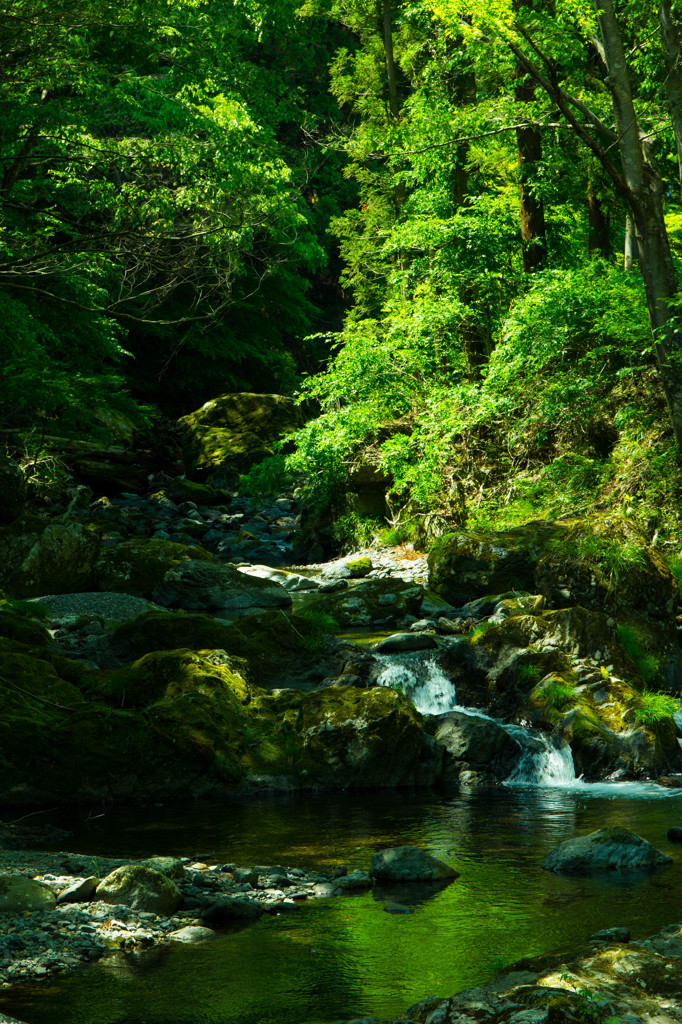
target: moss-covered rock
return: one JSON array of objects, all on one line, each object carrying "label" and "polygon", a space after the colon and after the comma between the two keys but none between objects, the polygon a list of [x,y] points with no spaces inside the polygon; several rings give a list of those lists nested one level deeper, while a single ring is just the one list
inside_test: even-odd
[{"label": "moss-covered rock", "polygon": [[342,626],[364,626],[379,622],[384,623],[399,623],[407,614],[418,615],[424,595],[423,587],[399,580],[381,579],[365,579],[341,592],[329,594],[316,593],[300,607],[302,611],[319,612],[330,616]]},{"label": "moss-covered rock", "polygon": [[170,607],[177,607],[192,611],[214,610],[229,617],[258,609],[273,608],[291,608],[292,600],[285,588],[275,581],[263,579],[242,573],[232,565],[220,564],[210,564],[205,561],[189,561],[177,565],[166,572],[161,583],[154,592],[154,599],[157,603]]},{"label": "moss-covered rock", "polygon": [[18,614],[9,607],[5,609],[0,601],[0,637],[18,641],[18,642],[40,648],[45,647],[50,643],[51,639],[50,635],[45,627],[35,619],[22,614]]},{"label": "moss-covered rock", "polygon": [[78,592],[89,589],[92,583],[93,571],[101,543],[96,531],[75,521],[53,523],[33,517],[24,517],[0,531],[0,579],[7,595],[22,598],[54,593]]},{"label": "moss-covered rock", "polygon": [[245,616],[232,623],[220,621],[209,615],[183,612],[150,612],[116,628],[110,636],[110,645],[117,658],[129,661],[151,652],[175,649],[181,647],[196,651],[204,649],[219,649],[246,662],[249,680],[262,687],[292,687],[305,690],[319,685],[322,680],[341,671],[347,655],[333,639],[321,632],[317,620],[278,610]]},{"label": "moss-covered rock", "polygon": [[278,395],[261,395],[247,393],[223,395],[208,402],[198,410],[182,418],[179,423],[185,434],[185,461],[193,472],[203,475],[218,471],[221,475],[242,473],[273,452],[272,446],[277,439],[300,425],[300,412],[291,399]]},{"label": "moss-covered rock", "polygon": [[213,556],[203,548],[152,538],[137,538],[103,549],[100,558],[95,567],[95,573],[100,589],[149,598],[162,583],[167,572],[184,562],[193,561],[211,562]]},{"label": "moss-covered rock", "polygon": [[197,505],[213,508],[221,506],[229,506],[232,499],[229,492],[194,481],[179,478],[175,478],[165,483],[162,489],[150,495],[148,501],[160,497],[165,497],[176,503],[191,501]]},{"label": "moss-covered rock", "polygon": [[139,912],[147,912],[166,917],[171,916],[182,906],[183,897],[175,882],[159,871],[151,867],[140,864],[130,864],[119,867],[102,879],[97,887],[95,899],[110,904],[127,906]]}]

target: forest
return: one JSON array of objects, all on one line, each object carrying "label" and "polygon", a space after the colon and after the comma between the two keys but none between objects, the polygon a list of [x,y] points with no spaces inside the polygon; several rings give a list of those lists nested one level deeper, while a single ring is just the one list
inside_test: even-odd
[{"label": "forest", "polygon": [[619,1024],[682,1019],[682,925],[669,923],[682,897],[682,70],[680,0],[0,0],[0,1024]]}]

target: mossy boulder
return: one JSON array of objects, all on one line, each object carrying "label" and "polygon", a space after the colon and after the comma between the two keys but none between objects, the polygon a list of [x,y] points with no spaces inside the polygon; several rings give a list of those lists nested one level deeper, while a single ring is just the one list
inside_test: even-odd
[{"label": "mossy boulder", "polygon": [[277,439],[297,428],[301,423],[300,412],[291,399],[278,395],[237,394],[224,395],[208,402],[198,410],[180,419],[179,424],[185,435],[185,461],[193,472],[201,476],[217,472],[222,476],[246,472],[251,466],[273,453],[272,446]]},{"label": "mossy boulder", "polygon": [[536,522],[499,533],[463,531],[446,535],[435,545],[429,556],[430,586],[454,605],[462,605],[474,599],[511,590],[521,590],[544,596],[549,608],[563,608],[575,605],[608,612],[618,618],[629,615],[655,619],[667,625],[674,620],[679,594],[675,580],[663,556],[648,544],[642,534],[626,519],[596,515],[589,520],[565,520],[553,522]]},{"label": "mossy boulder", "polygon": [[119,867],[106,876],[98,885],[95,894],[95,899],[105,903],[125,906],[140,912],[152,913],[158,916],[170,917],[182,906],[183,896],[174,881],[161,872],[151,867],[140,864],[130,864]]},{"label": "mossy boulder", "polygon": [[11,610],[11,605],[5,608],[0,601],[0,637],[17,641],[21,643],[41,648],[47,647],[51,640],[51,636],[45,627],[35,619]]},{"label": "mossy boulder", "polygon": [[306,690],[316,687],[326,678],[338,675],[347,659],[347,651],[331,637],[321,632],[315,620],[288,612],[277,610],[245,616],[228,624],[209,615],[184,612],[150,612],[118,627],[111,634],[109,642],[114,655],[121,660],[129,661],[151,652],[175,649],[181,647],[193,650],[219,649],[246,662],[249,680],[265,688],[286,686]]},{"label": "mossy boulder", "polygon": [[407,614],[418,615],[425,592],[421,586],[399,580],[383,579],[365,579],[341,592],[329,594],[316,593],[301,606],[301,610],[321,613],[330,616],[342,626],[364,626],[376,623],[394,623],[402,621]]},{"label": "mossy boulder", "polygon": [[20,876],[10,875],[0,875],[0,913],[8,913],[21,914],[34,911],[49,911],[55,908],[57,900],[54,892],[49,886],[36,880]]},{"label": "mossy boulder", "polygon": [[209,563],[205,561],[188,561],[177,565],[165,573],[162,581],[154,592],[154,600],[161,605],[193,611],[213,610],[228,617],[256,609],[271,608],[291,608],[291,598],[287,591],[277,582],[247,575],[230,565]]},{"label": "mossy boulder", "polygon": [[21,518],[9,526],[0,529],[0,580],[7,596],[24,598],[56,593],[79,592],[90,588],[95,564],[100,546],[100,540],[96,531],[75,521],[51,522],[31,516]]},{"label": "mossy boulder", "polygon": [[26,500],[27,488],[25,477],[19,464],[9,459],[3,458],[0,462],[0,524],[9,524],[16,520],[23,512]]},{"label": "mossy boulder", "polygon": [[198,546],[182,544],[155,538],[137,538],[103,549],[95,570],[100,589],[106,591],[125,593],[135,596],[151,598],[156,589],[161,586],[164,578],[170,570],[185,562],[211,562],[213,555]]}]

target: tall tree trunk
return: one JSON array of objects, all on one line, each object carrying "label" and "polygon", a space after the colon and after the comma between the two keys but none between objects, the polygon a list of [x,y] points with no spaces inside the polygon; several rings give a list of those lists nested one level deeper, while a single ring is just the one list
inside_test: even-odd
[{"label": "tall tree trunk", "polygon": [[679,31],[672,14],[670,0],[662,0],[659,4],[659,20],[666,70],[666,77],[665,82],[669,108],[676,145],[681,196],[682,194],[682,67],[680,63],[682,56]]},{"label": "tall tree trunk", "polygon": [[389,106],[392,117],[397,119],[400,112],[398,94],[396,69],[395,65],[393,47],[392,17],[391,0],[383,0],[383,34]]},{"label": "tall tree trunk", "polygon": [[618,130],[620,154],[632,212],[656,355],[679,452],[682,454],[682,377],[681,340],[682,312],[677,294],[677,285],[663,213],[663,185],[647,141],[640,137],[625,54],[612,0],[597,0],[598,19]]},{"label": "tall tree trunk", "polygon": [[634,222],[631,214],[626,214],[624,249],[624,259],[623,266],[625,270],[630,270],[637,266],[638,261],[637,244]]},{"label": "tall tree trunk", "polygon": [[[524,273],[532,273],[542,268],[546,261],[546,232],[543,202],[536,195],[533,185],[542,157],[542,143],[539,130],[534,126],[516,128],[517,158],[519,173],[520,219]],[[525,70],[517,65],[516,75],[515,98],[518,103],[524,104],[532,101],[535,97],[535,86],[527,77]]]}]

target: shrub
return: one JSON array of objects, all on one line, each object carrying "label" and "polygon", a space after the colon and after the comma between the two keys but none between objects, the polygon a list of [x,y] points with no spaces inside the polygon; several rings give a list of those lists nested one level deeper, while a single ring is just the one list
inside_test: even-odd
[{"label": "shrub", "polygon": [[667,694],[650,691],[646,689],[636,696],[634,720],[639,725],[650,727],[664,719],[673,717],[680,709],[679,699]]}]

